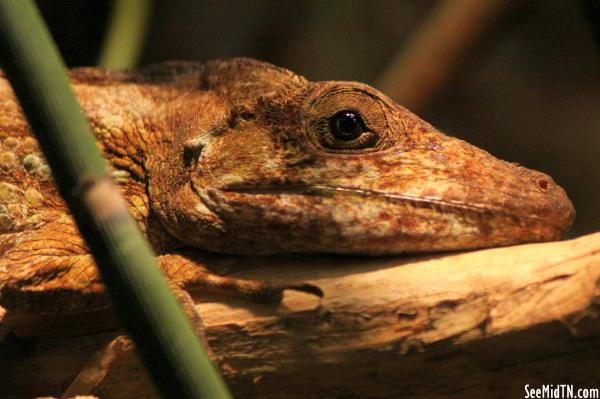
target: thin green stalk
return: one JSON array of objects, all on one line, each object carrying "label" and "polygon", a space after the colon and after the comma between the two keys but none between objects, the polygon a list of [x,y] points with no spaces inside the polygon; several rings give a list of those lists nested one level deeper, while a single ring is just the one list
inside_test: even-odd
[{"label": "thin green stalk", "polygon": [[55,180],[93,254],[121,321],[135,342],[138,352],[163,398],[230,398],[229,393],[221,378],[214,368],[157,266],[152,252],[107,176],[107,168],[67,79],[61,58],[34,3],[30,0],[0,0],[0,59],[7,75],[54,174]]},{"label": "thin green stalk", "polygon": [[152,0],[112,0],[112,10],[107,31],[102,47],[100,56],[97,64],[102,67],[116,69],[132,68],[137,64],[143,45],[148,23],[151,15]]}]

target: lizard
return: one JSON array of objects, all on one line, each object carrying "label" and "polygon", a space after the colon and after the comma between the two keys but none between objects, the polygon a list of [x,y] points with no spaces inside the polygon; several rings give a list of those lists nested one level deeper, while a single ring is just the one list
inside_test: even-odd
[{"label": "lizard", "polygon": [[[575,211],[564,190],[547,175],[495,157],[485,151],[443,133],[368,85],[356,82],[324,81],[314,83],[284,68],[246,58],[206,62],[166,62],[131,71],[112,71],[90,68],[70,70],[70,81],[132,214],[157,254],[157,261],[172,284],[185,290],[216,288],[258,300],[277,300],[285,289],[299,289],[321,295],[318,287],[233,278],[215,273],[205,266],[214,254],[258,255],[295,252],[382,255],[463,250],[559,239],[573,222]],[[9,312],[40,312],[79,311],[107,305],[101,280],[90,255],[52,180],[52,175],[5,78],[0,77],[0,305]]]}]

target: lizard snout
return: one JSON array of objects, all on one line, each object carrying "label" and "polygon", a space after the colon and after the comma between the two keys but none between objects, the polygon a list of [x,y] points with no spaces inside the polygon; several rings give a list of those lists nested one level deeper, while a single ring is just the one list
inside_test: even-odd
[{"label": "lizard snout", "polygon": [[566,193],[550,176],[544,173],[535,171],[532,171],[532,185],[545,196],[547,205],[544,209],[544,213],[543,217],[551,222],[556,229],[559,236],[568,230],[574,221],[576,213],[573,205]]}]

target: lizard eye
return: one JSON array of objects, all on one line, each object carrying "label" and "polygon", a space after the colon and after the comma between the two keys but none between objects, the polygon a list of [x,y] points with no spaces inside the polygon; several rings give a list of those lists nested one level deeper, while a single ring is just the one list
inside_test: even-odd
[{"label": "lizard eye", "polygon": [[387,114],[388,108],[386,102],[379,98],[378,93],[367,87],[350,83],[327,83],[316,86],[315,98],[310,97],[305,109],[306,129],[310,140],[317,149],[330,153],[347,154],[356,154],[383,150],[395,142],[389,139],[389,135],[392,131],[389,126]]},{"label": "lizard eye", "polygon": [[336,113],[332,116],[323,120],[321,127],[315,130],[322,132],[319,139],[322,146],[329,149],[345,151],[351,151],[369,148],[374,146],[377,140],[377,135],[368,129],[359,113],[351,110],[343,110]]},{"label": "lizard eye", "polygon": [[330,119],[330,129],[332,133],[337,139],[347,141],[353,140],[359,137],[365,129],[364,124],[359,114],[349,110],[345,110],[337,113]]}]

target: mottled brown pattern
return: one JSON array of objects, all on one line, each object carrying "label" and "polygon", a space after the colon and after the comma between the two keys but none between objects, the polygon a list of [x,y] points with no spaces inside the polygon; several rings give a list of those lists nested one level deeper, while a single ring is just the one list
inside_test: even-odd
[{"label": "mottled brown pattern", "polygon": [[[202,267],[201,251],[235,254],[262,254],[280,252],[326,252],[374,255],[468,249],[558,239],[571,224],[575,213],[563,190],[546,175],[498,159],[462,141],[446,136],[369,86],[352,82],[310,82],[284,69],[246,58],[206,63],[167,63],[132,72],[113,72],[82,68],[71,72],[72,83],[133,214],[159,255],[158,260],[171,280],[182,288],[213,287],[242,293],[254,298],[275,297],[287,286],[247,282],[215,276]],[[10,310],[56,311],[62,300],[70,311],[100,303],[103,289],[92,260],[52,182],[51,173],[33,139],[6,80],[1,79],[0,92],[0,304]],[[332,131],[338,111],[349,110],[362,117],[362,129],[355,139],[341,139]]]}]

